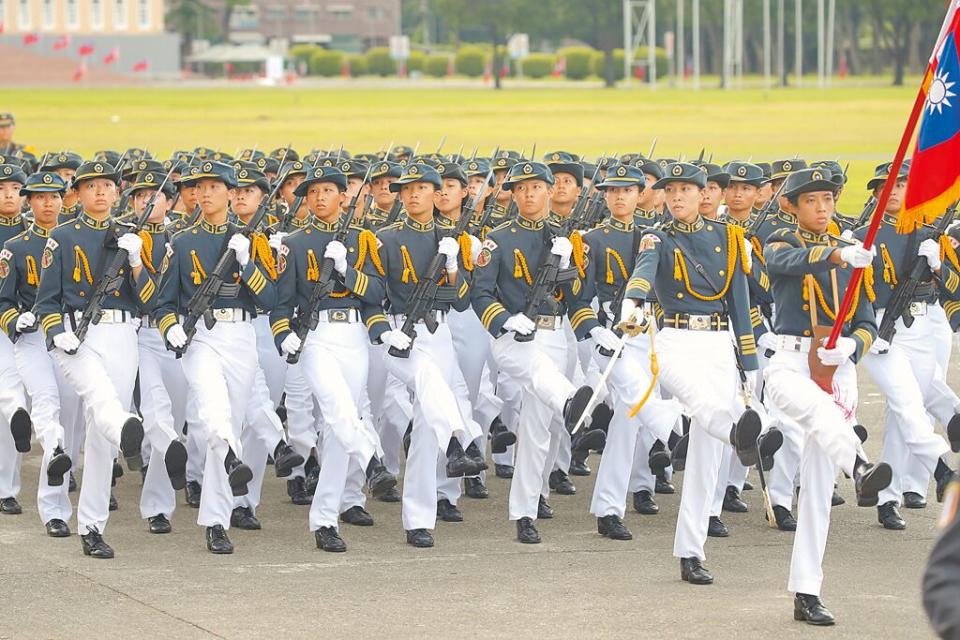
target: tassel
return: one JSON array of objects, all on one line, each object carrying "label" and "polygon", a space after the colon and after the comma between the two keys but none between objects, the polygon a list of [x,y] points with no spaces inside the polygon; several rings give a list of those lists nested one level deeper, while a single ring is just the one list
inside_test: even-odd
[{"label": "tassel", "polygon": [[460,253],[464,269],[469,272],[473,271],[472,252],[472,241],[469,235],[464,231],[460,236],[458,240],[460,248]]},{"label": "tassel", "polygon": [[827,232],[831,235],[836,236],[840,236],[841,231],[838,225],[835,221],[832,220],[828,222],[827,228]]},{"label": "tassel", "polygon": [[958,264],[958,256],[948,236],[944,235],[940,237],[940,253],[941,261],[949,261],[955,270],[960,271],[960,264]]},{"label": "tassel", "polygon": [[864,269],[863,278],[864,288],[868,299],[872,304],[876,299],[876,295],[874,287],[874,280],[875,276],[873,266],[869,266]]},{"label": "tassel", "polygon": [[73,274],[74,282],[78,283],[81,282],[81,274],[85,275],[87,282],[92,285],[93,283],[93,279],[87,258],[82,248],[78,246],[75,246],[75,268]]},{"label": "tassel", "polygon": [[527,283],[527,284],[532,286],[533,280],[527,265],[525,257],[519,249],[515,248],[514,251],[515,258],[514,277],[518,279],[522,277]]},{"label": "tassel", "polygon": [[191,273],[194,285],[199,286],[207,276],[199,260],[199,259],[195,250],[191,250],[190,253],[193,267],[193,271]]},{"label": "tassel", "polygon": [[884,268],[883,275],[884,282],[893,287],[898,284],[896,273],[895,265],[885,244],[881,243],[880,248],[881,257]]},{"label": "tassel", "polygon": [[673,276],[676,281],[682,280],[682,269],[683,257],[681,252],[679,248],[674,248],[674,269]]},{"label": "tassel", "polygon": [[418,278],[410,255],[405,245],[401,245],[400,249],[403,268],[403,271],[401,279],[403,283],[407,283],[411,281],[415,284],[418,283]]},{"label": "tassel", "polygon": [[272,280],[276,280],[277,276],[276,265],[273,254],[266,236],[258,232],[251,237],[251,258],[255,263],[258,262],[264,269]]},{"label": "tassel", "polygon": [[28,285],[38,286],[39,280],[36,262],[33,256],[27,255],[26,260],[27,274],[26,281]]},{"label": "tassel", "polygon": [[611,258],[616,261],[624,281],[628,280],[628,275],[626,271],[625,265],[622,259],[616,250],[606,247],[606,283],[611,285],[615,283],[615,275],[612,269]]},{"label": "tassel", "polygon": [[758,260],[762,265],[766,265],[765,259],[763,253],[763,247],[758,237],[753,235],[750,239],[751,244],[753,248],[753,254],[754,258]]},{"label": "tassel", "polygon": [[382,265],[377,246],[377,241],[375,236],[370,230],[363,230],[359,236],[360,256],[358,259],[356,269],[361,270],[365,260],[366,256],[370,257],[376,270],[382,276],[386,274]]},{"label": "tassel", "polygon": [[153,238],[149,231],[141,230],[138,234],[142,241],[141,258],[143,264],[150,273],[156,273],[156,269],[152,263]]},{"label": "tassel", "polygon": [[802,298],[805,302],[809,302],[809,290],[808,279],[813,276],[809,275],[804,276],[804,279],[802,291]]},{"label": "tassel", "polygon": [[585,278],[585,266],[586,262],[583,238],[580,232],[573,232],[570,237],[571,244],[573,249],[572,253],[573,261],[581,278]]},{"label": "tassel", "polygon": [[307,255],[307,266],[306,277],[308,281],[316,282],[319,278],[319,263],[313,250],[309,248]]}]

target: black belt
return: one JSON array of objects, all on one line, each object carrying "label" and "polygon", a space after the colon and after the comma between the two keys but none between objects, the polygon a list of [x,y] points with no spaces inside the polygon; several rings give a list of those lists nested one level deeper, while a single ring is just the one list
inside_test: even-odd
[{"label": "black belt", "polygon": [[717,313],[709,314],[698,314],[676,313],[674,314],[664,314],[661,323],[661,327],[667,327],[697,331],[722,331],[727,329],[729,324],[727,315]]}]

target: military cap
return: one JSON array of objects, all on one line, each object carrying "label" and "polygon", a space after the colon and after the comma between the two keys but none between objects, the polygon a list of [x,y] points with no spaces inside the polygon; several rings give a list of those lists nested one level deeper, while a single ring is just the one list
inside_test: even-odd
[{"label": "military cap", "polygon": [[595,186],[599,189],[604,189],[614,187],[621,187],[638,186],[641,192],[645,187],[646,179],[643,171],[638,167],[628,164],[618,164],[608,168],[605,179],[600,183]]},{"label": "military cap", "polygon": [[[601,170],[605,170],[611,166],[616,165],[621,163],[616,157],[612,156],[601,156],[596,160],[595,164],[600,166]],[[622,164],[630,164],[629,162],[625,162]]]},{"label": "military cap", "polygon": [[279,170],[279,162],[274,159],[263,155],[249,162],[256,166],[256,170],[266,175],[268,173],[276,174]]},{"label": "military cap", "polygon": [[635,165],[636,161],[641,159],[646,160],[646,158],[643,154],[635,152],[629,152],[620,155],[619,160],[619,164],[630,164]]},{"label": "military cap", "polygon": [[701,188],[705,188],[707,181],[707,174],[704,169],[693,164],[682,162],[667,163],[663,177],[658,180],[653,186],[654,189],[663,189],[668,184],[674,182],[686,182],[694,184]]},{"label": "military cap", "polygon": [[16,182],[22,185],[25,185],[27,181],[26,175],[22,168],[18,165],[12,164],[0,164],[0,182]]},{"label": "military cap", "polygon": [[549,185],[553,185],[555,181],[551,169],[544,163],[533,161],[523,161],[514,164],[502,186],[504,190],[511,190],[516,183],[532,179],[543,180]]},{"label": "military cap", "polygon": [[405,157],[409,158],[414,154],[414,150],[412,147],[405,145],[395,145],[391,150],[392,154],[397,157]]},{"label": "military cap", "polygon": [[507,158],[516,161],[523,159],[520,152],[513,150],[500,150],[497,154],[495,159],[503,158]]},{"label": "military cap", "polygon": [[467,185],[468,181],[467,177],[459,165],[455,163],[447,163],[445,164],[438,164],[435,168],[440,175],[442,179],[452,178],[458,180],[465,186]]},{"label": "military cap", "polygon": [[27,178],[26,183],[21,190],[21,194],[56,192],[62,193],[66,190],[68,186],[66,181],[56,173],[52,171],[40,171]]},{"label": "military cap", "polygon": [[297,160],[292,161],[288,161],[283,164],[278,175],[282,176],[284,182],[287,179],[296,175],[306,175],[311,167],[306,166],[303,161]]},{"label": "military cap", "polygon": [[596,173],[599,178],[599,173],[597,170],[598,166],[597,164],[581,160],[580,163],[583,173],[585,179],[589,177],[592,178]]},{"label": "military cap", "polygon": [[207,159],[228,164],[232,163],[235,159],[232,155],[225,152],[220,151],[216,151],[207,157]]},{"label": "military cap", "polygon": [[510,152],[503,152],[498,154],[496,158],[491,158],[491,165],[495,171],[508,171],[519,161],[515,158],[513,158],[502,154]]},{"label": "military cap", "polygon": [[47,155],[40,169],[42,171],[61,169],[67,169],[76,170],[83,162],[82,157],[78,154],[68,151],[62,151],[58,153]]},{"label": "military cap", "polygon": [[[147,170],[137,174],[133,184],[127,189],[130,194],[143,190],[156,190],[164,181],[166,177],[166,172],[154,170]],[[168,198],[172,199],[176,194],[176,188],[172,181],[167,180],[162,189],[163,194]]]},{"label": "military cap", "polygon": [[306,179],[294,190],[294,195],[300,197],[305,196],[312,184],[323,182],[329,182],[335,184],[340,191],[345,191],[347,187],[347,175],[342,172],[337,166],[318,166],[309,169]]},{"label": "military cap", "polygon": [[193,153],[189,151],[183,150],[178,150],[171,153],[171,159],[176,160],[182,162],[189,162],[195,157]]},{"label": "military cap", "polygon": [[109,162],[97,161],[89,161],[82,164],[77,170],[72,180],[72,186],[75,187],[84,180],[100,178],[106,179],[116,183],[120,181],[120,176],[113,166]]},{"label": "military cap", "polygon": [[403,171],[403,168],[400,164],[386,160],[381,161],[377,161],[374,165],[370,175],[370,179],[373,180],[386,177],[394,177],[399,178]]},{"label": "military cap", "polygon": [[695,166],[699,166],[704,171],[708,182],[715,182],[721,189],[725,189],[728,185],[730,180],[730,175],[719,165],[706,162],[692,162]]},{"label": "military cap", "polygon": [[822,168],[831,171],[833,181],[839,186],[841,187],[846,184],[847,178],[839,162],[828,160],[812,162],[810,166],[812,168]]},{"label": "military cap", "polygon": [[125,153],[127,160],[152,159],[152,155],[145,149],[134,147],[132,147],[127,149]]},{"label": "military cap", "polygon": [[208,147],[199,146],[194,148],[193,152],[196,154],[196,158],[203,160],[207,159],[217,151]]},{"label": "military cap", "polygon": [[183,174],[189,167],[187,161],[175,158],[171,158],[162,163],[162,168],[164,172],[169,172],[172,170],[173,173]]},{"label": "military cap", "polygon": [[163,171],[163,164],[157,160],[147,159],[139,159],[128,163],[122,170],[122,176],[125,180],[129,180],[137,174],[148,171]]},{"label": "military cap", "polygon": [[221,181],[229,188],[235,188],[237,185],[237,178],[236,171],[232,166],[228,164],[210,160],[205,160],[200,163],[193,165],[190,170],[189,177],[181,179],[181,183],[194,184],[202,179],[215,179]]},{"label": "military cap", "polygon": [[17,166],[26,172],[29,172],[28,162],[19,155],[8,156],[0,155],[0,164],[8,164]]},{"label": "military cap", "polygon": [[583,186],[584,170],[578,159],[574,158],[571,154],[562,151],[545,154],[544,159],[553,174],[562,173],[568,173],[574,177],[578,186]]},{"label": "military cap", "polygon": [[772,167],[771,163],[765,162],[759,162],[755,163],[761,170],[765,179],[769,179],[772,174]]},{"label": "military cap", "polygon": [[783,195],[788,198],[798,196],[804,193],[820,191],[826,191],[835,192],[838,187],[832,179],[832,174],[828,169],[818,168],[804,168],[791,173],[786,177],[783,189]]},{"label": "military cap", "polygon": [[442,180],[439,173],[435,168],[425,164],[419,163],[405,166],[403,172],[397,181],[390,184],[390,191],[395,192],[399,192],[404,184],[408,184],[418,182],[427,182],[432,184],[437,188],[442,187]]},{"label": "military cap", "polygon": [[25,171],[31,173],[37,170],[38,166],[38,161],[37,156],[25,149],[20,149],[19,152],[23,161]]},{"label": "military cap", "polygon": [[464,163],[468,159],[461,153],[452,153],[448,154],[442,158],[442,162],[447,163],[451,163],[460,164]]},{"label": "military cap", "polygon": [[329,167],[336,167],[345,175],[349,178],[356,177],[363,178],[366,174],[368,166],[365,164],[352,159],[341,158],[338,162],[336,158],[326,158],[320,164],[320,166]]},{"label": "military cap", "polygon": [[408,160],[406,164],[425,164],[434,168],[442,163],[438,155],[432,154],[417,156]]},{"label": "military cap", "polygon": [[771,175],[769,180],[775,180],[785,178],[789,173],[807,168],[807,163],[803,160],[798,158],[774,161],[771,165]]},{"label": "military cap", "polygon": [[[890,174],[893,162],[886,162],[876,166],[874,177],[868,181],[867,186],[868,190],[873,190],[882,185],[886,181]],[[898,179],[907,177],[909,172],[909,162],[903,162],[898,173]]]},{"label": "military cap", "polygon": [[110,166],[116,167],[120,162],[122,155],[118,152],[111,150],[100,150],[94,153],[93,161],[106,162],[112,165]]},{"label": "military cap", "polygon": [[725,166],[724,170],[728,175],[728,183],[735,182],[749,184],[758,187],[762,185],[764,181],[763,170],[758,166],[749,162],[737,161],[732,161]]},{"label": "military cap", "polygon": [[285,147],[273,149],[267,156],[279,162],[293,161],[300,160],[300,157],[294,149]]},{"label": "military cap", "polygon": [[382,154],[366,153],[362,153],[358,154],[353,154],[352,159],[367,163],[374,163],[380,161],[382,158]]},{"label": "military cap", "polygon": [[254,149],[243,149],[240,153],[237,160],[248,161],[254,161],[261,157],[265,157],[265,155],[262,151]]},{"label": "military cap", "polygon": [[15,119],[14,114],[9,112],[0,113],[0,127],[7,127],[15,125]]},{"label": "military cap", "polygon": [[256,186],[265,193],[270,192],[270,185],[265,175],[259,169],[257,163],[246,161],[235,161],[233,164],[234,168],[237,173],[237,187]]},{"label": "military cap", "polygon": [[644,157],[640,155],[631,162],[622,162],[625,164],[630,164],[640,169],[643,173],[651,176],[657,180],[660,180],[664,175],[664,170],[660,163]]}]

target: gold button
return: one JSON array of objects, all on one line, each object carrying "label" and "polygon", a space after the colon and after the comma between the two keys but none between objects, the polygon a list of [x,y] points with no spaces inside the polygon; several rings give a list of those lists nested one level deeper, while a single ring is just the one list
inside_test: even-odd
[{"label": "gold button", "polygon": [[239,276],[239,273],[233,273],[233,277],[236,278],[240,277]]},{"label": "gold button", "polygon": [[353,253],[355,251],[354,247],[350,247],[348,250],[348,252]]},{"label": "gold button", "polygon": [[81,291],[79,293],[80,297],[85,297],[85,292]]},{"label": "gold button", "polygon": [[707,225],[707,227],[706,227],[708,231],[712,231],[713,230],[713,226],[711,225]]},{"label": "gold button", "polygon": [[810,330],[804,330],[803,333],[804,336],[810,336]]},{"label": "gold button", "polygon": [[119,290],[114,293],[115,297],[120,297],[120,292]]},{"label": "gold button", "polygon": [[198,232],[196,229],[193,229],[191,233],[195,235],[199,233]]},{"label": "gold button", "polygon": [[715,248],[715,252],[720,253],[722,250],[720,246],[716,246]]},{"label": "gold button", "polygon": [[312,233],[312,230],[309,228],[308,227],[305,231],[306,234],[308,234]]},{"label": "gold button", "polygon": [[679,292],[676,294],[678,299],[682,299],[684,296],[685,295],[681,292]]},{"label": "gold button", "polygon": [[609,229],[604,229],[603,233],[605,234],[609,234]]},{"label": "gold button", "polygon": [[719,272],[718,272],[720,276],[724,276],[725,275],[725,271],[723,270],[719,270]]},{"label": "gold button", "polygon": [[76,224],[75,227],[75,229],[79,230],[82,227],[78,224]]},{"label": "gold button", "polygon": [[511,228],[511,231],[512,233],[516,233],[517,231],[515,228]]},{"label": "gold button", "polygon": [[802,311],[808,311],[809,309],[809,305],[807,304],[802,305]]}]

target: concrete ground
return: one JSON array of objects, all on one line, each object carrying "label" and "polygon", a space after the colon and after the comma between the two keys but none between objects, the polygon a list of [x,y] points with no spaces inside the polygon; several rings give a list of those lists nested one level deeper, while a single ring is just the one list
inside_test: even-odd
[{"label": "concrete ground", "polygon": [[[399,504],[371,503],[370,508],[378,523],[372,528],[342,527],[350,551],[343,555],[319,552],[307,527],[307,508],[290,504],[282,481],[268,477],[259,514],[264,527],[260,532],[231,531],[237,552],[230,557],[207,554],[195,510],[181,505],[173,518],[173,534],[150,536],[138,513],[140,475],[128,473],[115,489],[121,510],[112,514],[106,536],[118,556],[110,562],[83,557],[78,536],[55,540],[45,536],[34,505],[39,459],[37,444],[24,462],[23,516],[0,516],[0,638],[186,638],[307,637],[428,638],[587,637],[754,638],[764,637],[897,638],[933,637],[919,601],[922,569],[935,535],[936,503],[921,511],[904,511],[909,526],[905,532],[885,532],[876,522],[876,510],[853,507],[853,484],[841,478],[840,489],[848,504],[835,508],[825,561],[824,600],[839,619],[834,629],[817,630],[792,620],[792,599],[786,587],[793,535],[767,528],[759,491],[745,492],[751,513],[725,515],[732,537],[707,542],[708,565],[716,578],[714,586],[692,586],[680,581],[678,562],[671,555],[679,495],[657,496],[663,511],[655,517],[629,513],[626,519],[635,540],[621,543],[600,537],[588,509],[594,478],[576,478],[577,496],[552,496],[557,518],[539,523],[544,543],[530,547],[518,544],[506,511],[507,481],[490,478],[490,500],[461,500],[466,522],[438,525],[435,549],[415,550],[404,543]],[[861,421],[874,427],[867,451],[878,452],[881,404],[869,384],[863,383]]]}]

